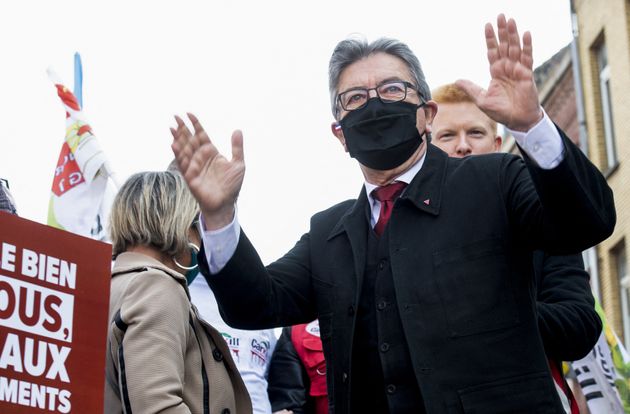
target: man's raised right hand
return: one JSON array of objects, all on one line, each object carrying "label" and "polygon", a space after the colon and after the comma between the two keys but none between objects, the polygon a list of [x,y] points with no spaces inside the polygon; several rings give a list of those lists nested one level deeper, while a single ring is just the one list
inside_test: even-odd
[{"label": "man's raised right hand", "polygon": [[197,117],[189,113],[188,116],[194,129],[194,135],[188,128],[180,117],[176,116],[177,128],[170,128],[174,139],[171,147],[175,157],[179,170],[185,179],[192,193],[198,202],[202,213],[207,230],[215,230],[227,226],[233,220],[235,209],[235,204],[243,182],[245,169],[242,132],[238,130],[234,131],[231,138],[233,159],[229,160],[221,154],[205,132]]}]

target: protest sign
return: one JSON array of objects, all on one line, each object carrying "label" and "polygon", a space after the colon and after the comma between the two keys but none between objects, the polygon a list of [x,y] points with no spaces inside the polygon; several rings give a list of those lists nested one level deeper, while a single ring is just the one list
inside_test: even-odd
[{"label": "protest sign", "polygon": [[4,414],[23,414],[49,412],[101,413],[103,409],[104,374],[111,262],[111,245],[0,212],[0,412]]}]

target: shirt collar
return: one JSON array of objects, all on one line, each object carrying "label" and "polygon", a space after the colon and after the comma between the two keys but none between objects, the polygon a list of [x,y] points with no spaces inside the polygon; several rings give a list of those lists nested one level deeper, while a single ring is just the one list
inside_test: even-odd
[{"label": "shirt collar", "polygon": [[[425,160],[427,151],[425,151],[422,157],[413,165],[409,169],[399,176],[394,179],[394,181],[400,181],[409,184],[420,170]],[[372,197],[372,191],[378,187],[378,186],[365,181],[364,184],[370,204],[373,205],[374,201],[375,201]]]}]

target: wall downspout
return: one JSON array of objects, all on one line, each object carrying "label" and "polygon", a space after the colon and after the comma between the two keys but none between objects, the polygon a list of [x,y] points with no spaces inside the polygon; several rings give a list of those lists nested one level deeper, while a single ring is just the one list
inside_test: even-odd
[{"label": "wall downspout", "polygon": [[588,148],[586,124],[583,93],[582,86],[582,80],[579,55],[578,42],[579,33],[577,16],[574,7],[574,1],[571,0],[571,16],[573,37],[571,44],[571,54],[573,74],[576,99],[577,115],[579,130],[579,147],[588,158]]},{"label": "wall downspout", "polygon": [[[572,29],[573,35],[571,46],[571,54],[577,113],[577,117],[579,129],[579,147],[588,158],[588,145],[586,124],[582,83],[581,68],[579,56],[578,40],[579,34],[577,14],[575,13],[574,0],[570,0]],[[586,265],[586,270],[589,272],[591,280],[591,288],[596,299],[601,304],[601,299],[597,247],[594,246],[583,252],[583,258]]]}]

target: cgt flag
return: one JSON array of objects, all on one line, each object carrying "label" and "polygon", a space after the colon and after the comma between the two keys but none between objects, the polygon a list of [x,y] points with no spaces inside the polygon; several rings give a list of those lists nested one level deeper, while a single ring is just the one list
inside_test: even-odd
[{"label": "cgt flag", "polygon": [[62,83],[53,71],[49,69],[48,74],[55,86],[66,111],[66,133],[59,157],[53,180],[48,212],[48,225],[98,240],[106,240],[105,227],[109,214],[109,208],[116,192],[116,187],[110,178],[112,174],[107,162],[105,155],[84,116],[75,95]]},{"label": "cgt flag", "polygon": [[581,360],[575,361],[571,364],[574,370],[578,382],[584,395],[591,414],[625,414],[630,413],[630,359],[625,349],[612,329],[607,323],[603,310],[598,302],[596,302],[596,309],[602,321],[603,329],[598,341],[592,351]]}]

